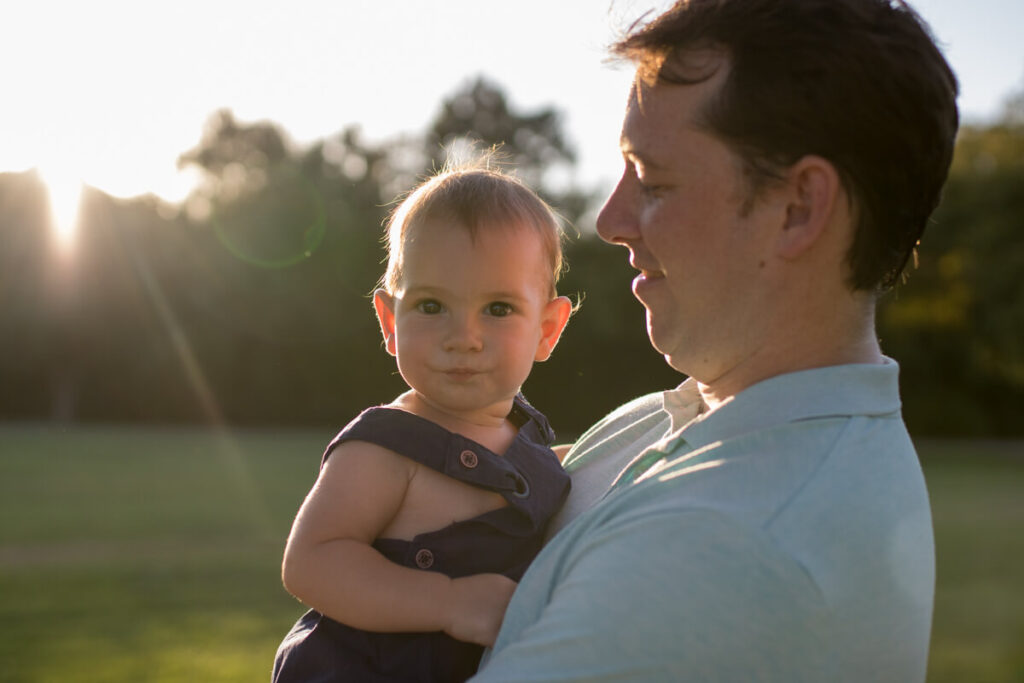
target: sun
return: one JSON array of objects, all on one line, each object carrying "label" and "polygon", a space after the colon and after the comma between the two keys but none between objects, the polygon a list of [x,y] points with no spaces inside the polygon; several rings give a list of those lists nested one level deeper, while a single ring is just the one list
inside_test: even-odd
[{"label": "sun", "polygon": [[47,188],[49,197],[51,226],[57,247],[63,252],[69,252],[74,245],[77,233],[83,182],[77,174],[50,168],[41,168],[40,175]]}]

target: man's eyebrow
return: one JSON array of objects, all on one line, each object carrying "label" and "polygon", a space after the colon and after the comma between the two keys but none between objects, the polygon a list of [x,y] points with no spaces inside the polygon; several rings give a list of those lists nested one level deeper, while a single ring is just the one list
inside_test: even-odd
[{"label": "man's eyebrow", "polygon": [[634,163],[638,163],[644,167],[654,171],[665,170],[666,166],[654,160],[643,152],[635,147],[627,140],[623,139],[620,143],[620,148],[623,156]]}]

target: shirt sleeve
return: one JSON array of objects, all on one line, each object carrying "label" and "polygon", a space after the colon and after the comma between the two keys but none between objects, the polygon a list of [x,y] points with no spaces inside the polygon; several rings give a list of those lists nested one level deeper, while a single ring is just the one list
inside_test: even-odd
[{"label": "shirt sleeve", "polygon": [[[803,680],[815,668],[813,646],[816,621],[824,607],[819,590],[799,563],[779,550],[766,533],[745,527],[722,514],[699,509],[676,513],[632,514],[583,531],[559,554],[559,568],[550,574],[549,599],[534,612],[536,618],[500,635],[495,648],[473,681],[526,681]],[[529,597],[536,588],[525,580],[521,587]],[[800,661],[801,671],[793,671],[790,660]]]}]

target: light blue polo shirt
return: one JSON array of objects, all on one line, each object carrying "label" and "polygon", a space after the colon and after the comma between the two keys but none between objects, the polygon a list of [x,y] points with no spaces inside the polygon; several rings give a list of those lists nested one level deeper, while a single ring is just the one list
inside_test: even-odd
[{"label": "light blue polo shirt", "polygon": [[556,525],[562,527],[537,558],[516,590],[495,646],[473,681],[829,681],[913,683],[925,680],[934,587],[934,548],[929,504],[921,469],[899,413],[898,366],[889,359],[884,364],[835,366],[782,375],[750,387],[711,412],[704,412],[691,380],[675,391],[645,396],[618,409],[585,434],[567,455],[566,466],[573,476],[573,493]]}]

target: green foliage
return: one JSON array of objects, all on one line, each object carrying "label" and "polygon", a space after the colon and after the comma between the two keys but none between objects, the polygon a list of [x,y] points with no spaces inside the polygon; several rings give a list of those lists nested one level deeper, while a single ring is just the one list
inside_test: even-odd
[{"label": "green foliage", "polygon": [[1020,434],[1024,425],[1019,418],[1024,412],[1024,280],[1020,276],[1024,268],[1024,124],[1007,122],[989,127],[966,127],[961,133],[943,200],[922,240],[920,268],[880,307],[879,326],[884,348],[902,363],[905,412],[912,432],[936,434]]},{"label": "green foliage", "polygon": [[515,173],[557,208],[562,216],[571,224],[575,224],[596,199],[595,192],[549,182],[553,171],[571,169],[575,161],[575,152],[564,136],[560,113],[550,106],[528,114],[513,107],[500,87],[480,76],[444,99],[425,137],[426,154],[429,161],[428,170],[442,168],[450,155],[458,158],[461,144],[478,151],[496,149],[499,161]]},{"label": "green foliage", "polygon": [[[178,163],[201,170],[203,182],[182,207],[169,207],[147,197],[120,202],[95,191],[87,193],[74,259],[63,264],[46,243],[45,197],[35,178],[0,179],[0,211],[27,221],[0,223],[18,250],[0,254],[0,262],[14,286],[26,287],[29,297],[0,297],[0,321],[21,325],[26,333],[10,340],[9,352],[0,361],[6,382],[0,394],[0,415],[61,419],[262,424],[343,424],[366,406],[389,400],[403,389],[392,358],[383,351],[368,296],[382,271],[382,224],[394,195],[408,190],[433,162],[422,152],[458,137],[503,145],[514,171],[537,182],[553,162],[570,164],[573,158],[553,109],[520,114],[496,86],[477,81],[444,102],[426,140],[366,144],[355,127],[299,150],[277,126],[269,122],[241,123],[225,110],[213,115],[198,146],[182,155]],[[605,410],[671,375],[646,343],[641,324],[595,344],[586,328],[621,329],[598,320],[602,311],[626,308],[639,323],[642,312],[628,292],[628,268],[622,254],[584,240],[569,246],[570,258],[578,261],[566,284],[581,293],[592,286],[575,275],[589,272],[598,280],[612,271],[623,276],[601,308],[584,308],[559,354],[527,388],[566,434],[580,431]],[[622,393],[606,392],[594,403],[580,403],[574,387],[608,382],[597,373],[609,356],[646,358],[640,374],[619,383]],[[575,187],[538,187],[572,222],[587,209],[592,193]],[[53,283],[34,284],[51,272],[60,275]]]},{"label": "green foliage", "polygon": [[57,349],[63,318],[70,313],[67,298],[58,295],[63,289],[62,274],[47,267],[42,257],[52,249],[47,229],[48,199],[36,173],[0,174],[0,310],[0,335],[4,340],[5,353],[0,353],[0,416],[15,418],[46,414],[58,389],[51,364],[59,363]]},{"label": "green foliage", "polygon": [[460,141],[470,141],[484,148],[499,146],[511,165],[522,173],[531,185],[540,187],[543,172],[552,165],[574,161],[575,154],[564,139],[558,112],[550,107],[531,114],[518,113],[512,109],[503,91],[496,85],[480,77],[444,100],[440,110],[426,136],[426,146],[434,168],[440,168],[445,163],[445,152]]},{"label": "green foliage", "polygon": [[244,125],[237,122],[230,110],[220,110],[213,115],[208,122],[201,141],[197,147],[180,155],[178,162],[179,168],[194,165],[206,171],[210,177],[227,184],[238,181],[285,162],[290,155],[284,134],[275,124],[264,122]]},{"label": "green foliage", "polygon": [[[572,229],[597,207],[598,192],[568,183],[575,154],[552,107],[522,112],[496,85],[479,77],[444,99],[424,136],[368,144],[354,126],[300,150],[273,122],[242,123],[225,110],[212,116],[197,147],[182,154],[178,163],[200,169],[204,181],[182,206],[168,206],[148,196],[120,202],[95,191],[87,192],[75,254],[61,256],[50,244],[45,190],[33,174],[0,174],[0,324],[7,352],[0,355],[0,418],[339,426],[370,404],[390,400],[403,386],[381,344],[368,296],[382,271],[381,226],[394,199],[440,162],[445,149],[473,140],[483,147],[500,144],[507,164],[558,208],[567,221],[569,271],[559,288],[584,300],[550,362],[539,365],[525,386],[529,399],[548,414],[561,435],[579,433],[609,409],[634,396],[676,385],[681,379],[650,346],[644,332],[643,310],[629,292],[631,270],[621,249],[603,244],[590,231]],[[905,414],[913,434],[1024,435],[1024,278],[1024,117],[1019,99],[1010,101],[1004,121],[962,129],[945,197],[920,245],[921,267],[881,303],[878,322],[883,349],[901,363]]]}]

